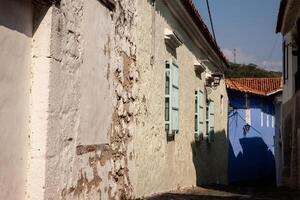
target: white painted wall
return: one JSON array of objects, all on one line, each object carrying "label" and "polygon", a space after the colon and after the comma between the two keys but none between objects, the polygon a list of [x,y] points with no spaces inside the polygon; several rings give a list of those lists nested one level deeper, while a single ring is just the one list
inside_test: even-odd
[{"label": "white painted wall", "polygon": [[[126,69],[131,61],[131,57],[128,58],[124,55],[134,56],[131,29],[134,10],[134,4],[132,0],[122,0],[117,3],[115,12],[110,11],[102,1],[96,0],[85,1],[81,0],[62,0],[59,8],[53,8],[50,55],[51,61],[49,84],[49,101],[46,155],[45,185],[45,199],[118,199],[131,194],[131,184],[128,170],[130,161],[128,157],[132,150],[128,147],[130,142],[129,135],[133,135],[127,129],[128,120],[124,104],[128,105],[132,99],[127,98],[128,93],[123,88],[124,81],[129,79]],[[116,91],[121,92],[125,96],[118,96]],[[118,115],[119,110],[122,115]]]},{"label": "white painted wall", "polygon": [[283,86],[283,99],[282,97],[283,103],[284,103],[291,99],[295,92],[295,74],[297,70],[297,56],[294,56],[292,53],[293,50],[295,50],[292,46],[291,44],[293,43],[292,33],[290,31],[288,34],[284,36],[284,38],[286,45],[290,44],[289,46],[289,50],[288,57],[286,57],[286,64],[285,62],[286,68],[286,72],[288,75],[288,79],[286,79],[285,83]]},{"label": "white painted wall", "polygon": [[282,96],[280,95],[278,95],[275,99],[274,103],[275,107],[275,129],[274,146],[275,154],[276,172],[276,182],[279,187],[283,185],[282,180],[282,172],[283,158],[282,143],[282,139],[281,132],[282,134],[281,127],[281,114],[282,116],[281,109],[281,105]]},{"label": "white painted wall", "polygon": [[25,195],[26,164],[27,156],[28,128],[29,92],[29,85],[31,54],[32,16],[32,10],[31,5],[28,1],[10,0],[2,0],[0,8],[0,41],[1,45],[0,54],[0,107],[0,139],[1,143],[0,148],[0,199],[13,200],[20,199],[24,199]]},{"label": "white painted wall", "polygon": [[30,133],[30,142],[28,159],[27,186],[27,199],[32,200],[39,200],[44,198],[46,175],[46,160],[47,140],[48,128],[49,106],[49,84],[51,60],[50,50],[51,42],[52,16],[53,8],[44,8],[40,7],[39,10],[42,14],[40,23],[38,23],[32,39],[32,51],[31,74],[31,83],[30,106],[30,121],[29,125]]}]

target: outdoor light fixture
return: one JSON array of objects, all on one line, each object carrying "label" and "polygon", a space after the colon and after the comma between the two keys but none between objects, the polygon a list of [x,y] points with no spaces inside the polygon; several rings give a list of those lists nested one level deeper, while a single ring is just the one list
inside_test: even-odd
[{"label": "outdoor light fixture", "polygon": [[214,86],[216,86],[220,85],[220,82],[223,76],[223,74],[221,73],[215,73],[211,75],[213,76],[212,77],[214,81],[213,84],[214,82]]},{"label": "outdoor light fixture", "polygon": [[244,128],[245,128],[246,132],[249,132],[251,126],[247,123]]},{"label": "outdoor light fixture", "polygon": [[212,84],[214,81],[214,79],[210,74],[206,73],[206,86],[208,87],[212,87],[213,84]]}]

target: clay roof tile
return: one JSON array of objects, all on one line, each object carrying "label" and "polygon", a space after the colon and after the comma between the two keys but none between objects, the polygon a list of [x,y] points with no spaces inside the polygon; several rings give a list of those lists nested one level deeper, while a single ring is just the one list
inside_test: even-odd
[{"label": "clay roof tile", "polygon": [[277,92],[282,91],[282,79],[281,77],[277,77],[275,78],[242,78],[226,79],[226,87],[229,89],[243,92],[248,93],[260,95],[264,96],[268,96],[272,94]]}]

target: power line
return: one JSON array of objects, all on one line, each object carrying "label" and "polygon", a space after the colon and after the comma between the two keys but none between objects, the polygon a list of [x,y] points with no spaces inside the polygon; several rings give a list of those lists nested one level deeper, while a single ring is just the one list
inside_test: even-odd
[{"label": "power line", "polygon": [[213,24],[212,19],[210,8],[208,0],[206,0],[207,7],[209,15],[210,22],[213,35],[215,41],[216,43],[216,38]]},{"label": "power line", "polygon": [[278,35],[275,39],[272,47],[270,52],[269,53],[267,58],[266,61],[268,61],[272,58],[273,54],[274,51],[277,44],[278,40],[280,36]]}]

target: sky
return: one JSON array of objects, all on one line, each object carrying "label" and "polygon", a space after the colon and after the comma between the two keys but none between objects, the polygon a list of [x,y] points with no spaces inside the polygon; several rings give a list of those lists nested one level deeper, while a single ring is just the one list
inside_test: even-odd
[{"label": "sky", "polygon": [[[279,8],[280,0],[209,0],[209,2],[216,38],[217,41],[224,54],[230,61],[234,61],[234,56],[233,52],[236,48],[236,59],[237,63],[248,64],[253,63],[266,69],[276,71],[281,71],[282,61],[281,44],[282,46],[282,38],[280,34],[275,34],[275,30],[277,21],[277,16]],[[206,4],[206,0],[193,0],[207,26],[211,29],[208,12]]]}]

